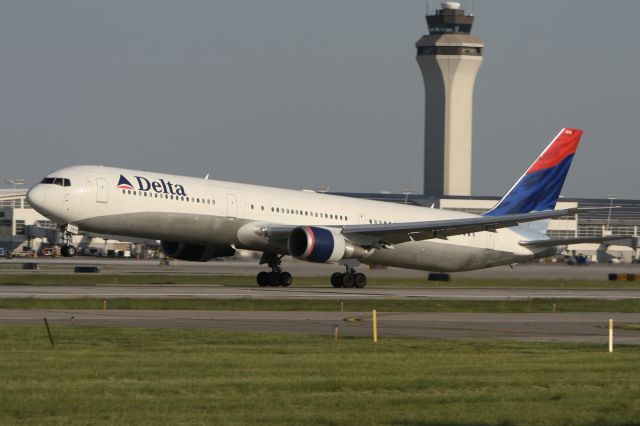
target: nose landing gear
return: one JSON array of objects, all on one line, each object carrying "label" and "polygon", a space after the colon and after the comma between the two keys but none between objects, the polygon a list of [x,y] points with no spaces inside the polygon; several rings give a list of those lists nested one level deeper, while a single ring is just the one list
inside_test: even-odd
[{"label": "nose landing gear", "polygon": [[281,264],[281,260],[284,256],[279,256],[273,253],[263,253],[262,257],[259,263],[262,264],[266,264],[271,268],[271,272],[263,271],[257,274],[257,282],[260,287],[278,287],[276,286],[288,287],[291,285],[293,278],[290,273],[282,271]]},{"label": "nose landing gear", "polygon": [[77,253],[75,246],[71,245],[62,245],[60,249],[60,252],[63,257],[74,257]]},{"label": "nose landing gear", "polygon": [[60,228],[62,233],[61,237],[62,243],[60,250],[60,254],[64,257],[74,257],[77,253],[76,247],[72,245],[72,236],[79,231],[76,226],[70,225],[65,225]]}]

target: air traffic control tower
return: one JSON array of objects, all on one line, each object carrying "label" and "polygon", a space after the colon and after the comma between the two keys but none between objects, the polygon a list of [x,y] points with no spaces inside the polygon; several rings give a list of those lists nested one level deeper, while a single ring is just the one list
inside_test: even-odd
[{"label": "air traffic control tower", "polygon": [[431,196],[454,195],[471,196],[472,142],[472,106],[474,84],[477,72],[482,62],[483,41],[470,34],[474,17],[466,14],[458,2],[446,2],[433,14],[427,14],[426,18],[430,35],[425,35],[416,43],[417,51],[417,60],[422,73],[425,89],[425,132],[424,193]]}]

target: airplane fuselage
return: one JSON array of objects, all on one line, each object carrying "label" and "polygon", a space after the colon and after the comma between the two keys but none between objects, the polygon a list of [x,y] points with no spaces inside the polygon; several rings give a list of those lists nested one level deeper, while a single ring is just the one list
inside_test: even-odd
[{"label": "airplane fuselage", "polygon": [[[262,243],[250,230],[262,224],[338,227],[348,224],[380,224],[469,218],[478,216],[467,213],[301,191],[101,166],[76,166],[57,170],[49,175],[48,179],[63,179],[53,184],[38,184],[29,191],[29,198],[36,210],[60,224],[76,224],[82,231],[197,244],[211,244],[251,250],[273,251],[274,247]],[[452,236],[447,239],[432,239],[405,242],[386,248],[373,249],[360,262],[433,271],[462,271],[527,261],[555,253],[555,249],[528,249],[518,243],[523,240],[545,238],[544,235],[522,226]],[[286,245],[275,249],[281,254],[288,254]]]}]

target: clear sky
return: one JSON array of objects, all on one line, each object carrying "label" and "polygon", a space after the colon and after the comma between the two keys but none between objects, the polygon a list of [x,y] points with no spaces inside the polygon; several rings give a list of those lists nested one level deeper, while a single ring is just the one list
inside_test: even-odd
[{"label": "clear sky", "polygon": [[[181,0],[31,0],[4,2],[0,19],[0,178],[23,178],[31,184],[55,168],[76,164],[101,164],[202,176],[210,172],[214,178],[297,188],[328,186],[335,191],[400,191],[411,186],[422,192],[424,90],[415,57],[415,41],[426,32],[425,1],[337,0]],[[485,57],[476,82],[474,105],[473,194],[498,195],[504,193],[562,126],[583,127],[586,132],[563,192],[567,196],[599,197],[609,194],[640,199],[637,181],[640,149],[636,124],[640,119],[640,48],[637,31],[639,1],[522,1],[474,0],[476,22],[472,31],[486,42]]]}]

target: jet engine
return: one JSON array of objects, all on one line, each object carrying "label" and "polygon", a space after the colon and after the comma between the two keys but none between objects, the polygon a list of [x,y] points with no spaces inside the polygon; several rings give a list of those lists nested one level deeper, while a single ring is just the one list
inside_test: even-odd
[{"label": "jet engine", "polygon": [[192,261],[205,262],[214,258],[233,256],[235,253],[235,249],[230,246],[218,245],[203,245],[169,241],[162,241],[161,246],[164,253],[169,257],[175,259]]},{"label": "jet engine", "polygon": [[329,228],[309,226],[302,226],[294,229],[290,234],[288,241],[288,246],[289,254],[295,258],[302,260],[319,263],[327,263],[336,262],[342,259],[357,258],[365,257],[367,254],[367,250],[345,239],[339,230]]}]

